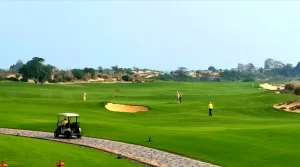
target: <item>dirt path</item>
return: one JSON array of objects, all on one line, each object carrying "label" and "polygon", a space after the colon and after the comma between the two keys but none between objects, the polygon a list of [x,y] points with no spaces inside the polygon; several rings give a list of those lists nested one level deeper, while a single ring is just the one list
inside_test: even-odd
[{"label": "dirt path", "polygon": [[143,163],[154,166],[163,167],[220,167],[215,165],[214,165],[174,154],[146,147],[114,141],[107,140],[88,137],[83,137],[80,139],[70,139],[54,138],[53,133],[36,131],[14,129],[0,128],[0,134],[16,135],[19,133],[20,136],[27,137],[49,140],[78,145],[95,148],[104,151],[115,154],[120,154],[124,157]]}]

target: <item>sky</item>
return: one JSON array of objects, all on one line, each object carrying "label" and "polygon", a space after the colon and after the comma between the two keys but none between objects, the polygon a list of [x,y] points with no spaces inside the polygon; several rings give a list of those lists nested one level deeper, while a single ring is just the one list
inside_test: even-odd
[{"label": "sky", "polygon": [[263,66],[266,58],[270,58],[295,65],[300,61],[300,1],[277,1],[266,0],[240,1],[236,0],[228,1],[215,0],[209,1],[188,1],[170,0],[152,1],[148,0],[140,1],[103,0],[95,1],[33,1],[7,1],[0,1],[0,68],[6,69],[20,59],[26,62],[35,57],[41,57],[45,59],[45,63],[53,65],[61,69],[81,68],[88,67],[96,68],[100,66],[107,68],[116,65],[120,67],[134,67],[164,70],[172,70],[182,66],[192,69],[206,69],[212,65],[219,69],[230,69],[236,67],[238,63],[252,63],[257,67]]}]

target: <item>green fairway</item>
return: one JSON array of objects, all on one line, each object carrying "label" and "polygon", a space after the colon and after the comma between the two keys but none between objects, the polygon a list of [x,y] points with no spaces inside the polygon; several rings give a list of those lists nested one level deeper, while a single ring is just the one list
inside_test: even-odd
[{"label": "green fairway", "polygon": [[0,152],[1,160],[5,160],[9,167],[23,167],[27,166],[42,167],[51,167],[55,166],[58,161],[62,159],[65,163],[65,166],[69,167],[96,166],[101,166],[105,167],[110,166],[118,167],[123,166],[125,167],[140,166],[136,164],[127,160],[122,159],[118,159],[114,156],[96,150],[54,142],[40,140],[14,136],[0,135]]},{"label": "green fairway", "polygon": [[[272,92],[253,88],[251,83],[230,82],[226,83],[196,83],[164,82],[133,84],[91,84],[57,85],[38,85],[22,83],[0,83],[0,127],[18,128],[40,130],[53,132],[56,127],[57,112],[73,112],[81,114],[80,120],[84,135],[121,141],[143,145],[173,152],[216,164],[230,167],[293,166],[297,166],[300,153],[300,114],[283,112],[272,108],[273,104],[295,98],[295,96],[282,94],[276,94]],[[104,100],[116,103],[143,105],[151,107],[151,111],[132,114],[107,111],[103,105]],[[176,91],[181,91],[183,95],[183,104],[177,104],[175,100]],[[213,117],[208,117],[207,105],[210,100],[214,105]],[[83,92],[87,92],[87,102],[82,101]],[[151,135],[153,142],[146,142]],[[115,88],[119,88],[119,93],[114,92]],[[2,143],[4,138],[0,137]],[[87,162],[88,160],[80,159]]]}]

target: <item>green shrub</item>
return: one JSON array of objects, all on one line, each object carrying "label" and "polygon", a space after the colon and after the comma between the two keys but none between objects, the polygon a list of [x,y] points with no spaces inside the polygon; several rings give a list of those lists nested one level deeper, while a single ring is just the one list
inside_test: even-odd
[{"label": "green shrub", "polygon": [[122,75],[122,80],[127,81],[133,81],[133,77],[129,75],[124,75],[123,77]]},{"label": "green shrub", "polygon": [[221,78],[214,78],[213,81],[216,82],[221,82]]},{"label": "green shrub", "polygon": [[84,72],[82,70],[78,69],[75,69],[71,70],[72,73],[76,79],[81,80],[83,78],[84,74]]},{"label": "green shrub", "polygon": [[54,79],[55,80],[49,79],[48,78],[48,82],[51,83],[57,83],[58,81]]},{"label": "green shrub", "polygon": [[28,78],[21,78],[20,81],[23,82],[28,82]]},{"label": "green shrub", "polygon": [[72,76],[70,76],[66,75],[65,77],[64,75],[63,81],[67,82],[71,82],[73,80]]},{"label": "green shrub", "polygon": [[18,79],[14,77],[8,77],[10,78],[6,78],[6,80],[17,82],[19,82],[19,79]]},{"label": "green shrub", "polygon": [[145,82],[154,82],[156,80],[151,79],[147,78],[149,79],[144,79]]},{"label": "green shrub", "polygon": [[294,93],[296,95],[300,95],[300,87],[296,87],[298,88],[295,88]]},{"label": "green shrub", "polygon": [[20,78],[22,75],[18,73],[16,74],[16,78]]},{"label": "green shrub", "polygon": [[255,79],[250,77],[248,77],[242,80],[244,82],[251,82],[255,81]]},{"label": "green shrub", "polygon": [[211,81],[211,78],[208,76],[202,76],[202,78],[201,76],[199,80],[202,81]]}]

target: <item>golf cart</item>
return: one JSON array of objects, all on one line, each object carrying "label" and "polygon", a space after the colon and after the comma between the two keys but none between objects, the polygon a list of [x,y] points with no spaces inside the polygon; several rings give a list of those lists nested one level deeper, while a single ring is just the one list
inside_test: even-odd
[{"label": "golf cart", "polygon": [[[71,113],[59,113],[58,115],[57,128],[54,133],[54,137],[59,137],[59,135],[64,135],[65,138],[72,138],[72,136],[76,136],[77,138],[81,138],[82,135],[81,128],[80,128],[78,120],[79,114]],[[65,121],[68,123],[63,124],[63,121]]]}]

